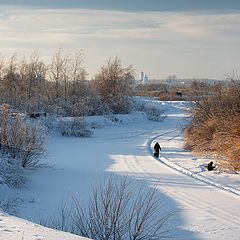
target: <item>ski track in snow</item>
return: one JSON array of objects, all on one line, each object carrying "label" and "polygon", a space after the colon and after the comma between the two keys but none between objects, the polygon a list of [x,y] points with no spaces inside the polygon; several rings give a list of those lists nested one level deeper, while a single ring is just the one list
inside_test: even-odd
[{"label": "ski track in snow", "polygon": [[[223,224],[221,227],[212,225],[207,227],[201,226],[200,228],[197,224],[196,226],[190,224],[189,230],[197,232],[204,235],[202,239],[224,239],[239,239],[236,235],[231,232],[238,232],[240,236],[240,216],[236,215],[234,210],[228,211],[227,208],[222,208],[217,204],[211,203],[209,198],[197,197],[184,191],[177,191],[170,188],[163,186],[159,186],[160,191],[167,193],[170,193],[171,197],[181,202],[182,204],[180,208],[182,208],[186,211],[200,211],[204,217],[212,218],[217,222],[222,222]],[[176,129],[171,131],[166,131],[151,138],[147,141],[146,145],[148,152],[151,156],[148,157],[162,165],[162,164],[171,169],[191,179],[195,179],[197,183],[191,183],[197,185],[199,181],[201,188],[206,188],[207,191],[212,191],[212,187],[216,188],[218,194],[224,194],[223,190],[228,194],[233,194],[233,197],[238,199],[240,193],[238,189],[231,187],[225,185],[202,176],[180,166],[172,162],[165,157],[164,158],[164,153],[162,153],[160,159],[156,160],[153,156],[152,148],[153,142],[164,136],[170,137],[165,141],[170,142],[173,140],[180,137],[180,133],[173,136],[168,136],[177,131]],[[137,157],[133,157],[130,162],[128,158],[124,158],[122,162],[133,176],[140,179],[144,178],[153,181],[155,180],[157,183],[157,176],[154,176],[143,167],[141,161]],[[160,179],[160,183],[164,183],[164,178]],[[187,229],[188,227],[184,228]]]},{"label": "ski track in snow", "polygon": [[[204,230],[204,232],[208,233],[206,232],[212,233],[215,231],[231,231],[234,229],[239,230],[239,226],[240,218],[234,214],[229,213],[225,210],[220,208],[217,206],[211,205],[211,207],[209,207],[209,201],[199,201],[195,198],[190,195],[180,191],[172,191],[168,189],[163,192],[171,192],[171,196],[179,200],[186,205],[191,206],[191,210],[197,209],[203,212],[208,212],[208,215],[219,221],[223,222],[228,225],[230,224],[233,226],[228,228],[222,227],[221,229],[217,228],[209,230]],[[129,169],[132,174],[138,178],[143,179],[141,178],[150,179],[152,176],[145,171],[140,165],[138,160],[135,158],[132,162],[127,159],[124,160],[124,164],[125,164],[127,169]],[[161,191],[165,189],[165,187],[164,186],[162,190],[161,186],[160,189]],[[160,183],[165,182],[160,179]],[[148,145],[148,148],[150,148],[150,145]],[[156,182],[158,181],[155,178]],[[188,209],[189,211],[189,208],[185,208]]]},{"label": "ski track in snow", "polygon": [[[163,154],[158,160],[162,163],[169,167],[186,175],[196,179],[210,185],[221,189],[222,190],[227,191],[229,192],[237,195],[240,196],[240,192],[238,189],[228,186],[221,184],[220,183],[207,178],[199,175],[199,174],[193,172],[178,165],[169,161]],[[159,135],[154,137],[150,139],[149,140],[147,144],[149,153],[152,156],[153,154],[151,146],[153,142],[163,135],[161,134]],[[179,134],[177,135],[172,137],[167,140],[168,141],[170,141],[177,137],[181,136]],[[155,160],[156,158],[153,157]],[[164,134],[165,135],[168,133]]]},{"label": "ski track in snow", "polygon": [[[179,190],[178,192],[173,194],[176,198],[176,199],[180,199],[184,202],[188,203],[188,204],[204,211],[205,211],[207,208],[213,217],[214,215],[217,219],[225,221],[227,223],[232,222],[235,227],[239,228],[240,218],[232,214],[227,213],[226,211],[222,210],[216,206],[212,205],[210,209],[209,207],[209,203],[207,202],[196,202],[196,199],[191,197],[190,195],[181,193]],[[149,178],[149,174],[142,168],[136,158],[135,157],[134,161],[128,161],[126,158],[124,162],[125,163],[127,168],[131,170],[131,172],[135,174],[137,176],[142,177]],[[190,175],[187,173],[191,171],[184,172],[186,170],[182,168],[177,166],[175,169],[175,164],[169,163],[167,161],[160,161],[160,162],[173,169],[183,174],[191,177],[210,185],[216,187],[218,187],[218,183],[214,184],[213,185],[211,181],[206,180],[202,181],[201,178],[196,178],[195,175]],[[169,131],[171,132],[166,132],[150,139],[149,140],[147,144],[147,147],[152,157],[152,147],[151,149],[152,142],[161,136],[167,135],[169,133],[176,132],[174,131]],[[235,194],[235,192],[229,191],[228,190],[221,187],[219,188]],[[155,160],[157,158],[151,157]],[[163,159],[163,157],[160,158]]]}]

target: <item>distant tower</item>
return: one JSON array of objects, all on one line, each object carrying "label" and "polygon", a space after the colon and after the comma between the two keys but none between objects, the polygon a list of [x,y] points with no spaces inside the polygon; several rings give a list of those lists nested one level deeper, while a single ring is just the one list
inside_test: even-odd
[{"label": "distant tower", "polygon": [[148,76],[143,72],[140,72],[140,83],[143,84],[148,84],[149,82]]},{"label": "distant tower", "polygon": [[140,72],[140,82],[143,82],[144,80],[144,72]]},{"label": "distant tower", "polygon": [[148,80],[148,76],[145,74],[143,81],[144,84],[147,84],[149,79]]}]

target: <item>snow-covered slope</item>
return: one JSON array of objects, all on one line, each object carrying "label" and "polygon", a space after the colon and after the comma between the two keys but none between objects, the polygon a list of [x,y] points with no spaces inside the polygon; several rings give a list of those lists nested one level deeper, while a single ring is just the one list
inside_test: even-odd
[{"label": "snow-covered slope", "polygon": [[85,238],[68,233],[63,232],[54,230],[49,228],[43,227],[39,225],[16,217],[10,216],[0,211],[0,239],[3,240],[87,240],[87,238]]},{"label": "snow-covered slope", "polygon": [[[152,157],[150,148],[155,140],[159,141],[163,150],[161,154],[162,159],[178,167],[215,181],[221,186],[226,185],[239,190],[240,182],[239,174],[232,174],[201,171],[202,164],[207,163],[210,159],[198,159],[182,149],[182,139],[180,126],[186,123],[184,109],[187,103],[181,102],[156,102],[164,110],[167,117],[161,122],[148,121],[146,117],[141,113],[117,116],[117,120],[105,119],[100,117],[87,119],[95,126],[93,137],[83,138],[65,137],[54,135],[49,142],[49,153],[46,160],[51,167],[42,169],[33,173],[31,181],[22,189],[10,189],[0,186],[0,195],[18,199],[18,216],[36,222],[50,220],[64,201],[68,201],[72,194],[77,195],[83,202],[88,203],[88,195],[93,184],[97,183],[107,175],[130,176],[137,181],[146,183],[148,187],[154,187],[158,183],[159,194],[164,204],[165,211],[175,211],[174,217],[169,223],[169,228],[174,229],[171,233],[170,239],[239,239],[240,231],[239,225],[240,219],[240,196],[220,189],[181,173]],[[20,231],[18,236],[21,236],[26,221],[10,217],[0,216],[0,234],[11,234],[3,231],[6,225],[11,232],[14,226]],[[40,228],[29,222],[28,225],[38,229]],[[42,234],[33,229],[32,234]]]}]

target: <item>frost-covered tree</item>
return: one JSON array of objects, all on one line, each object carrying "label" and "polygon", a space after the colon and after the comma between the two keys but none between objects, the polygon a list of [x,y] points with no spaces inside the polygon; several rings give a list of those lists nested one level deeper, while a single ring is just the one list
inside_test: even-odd
[{"label": "frost-covered tree", "polygon": [[83,55],[82,51],[77,51],[76,54],[71,57],[70,62],[71,62],[70,67],[70,75],[72,86],[71,91],[71,95],[73,96],[77,96],[82,95],[83,97],[83,89],[81,85],[82,82],[86,80],[87,73],[84,67],[83,66]]},{"label": "frost-covered tree", "polygon": [[58,49],[53,56],[51,63],[47,66],[40,58],[38,53],[35,51],[28,57],[24,57],[20,62],[15,54],[9,59],[0,57],[0,104],[6,103],[9,104],[12,110],[28,113],[39,112],[46,112],[68,116],[79,117],[77,116],[92,115],[110,113],[127,113],[130,109],[130,98],[132,94],[131,87],[131,83],[134,78],[134,71],[132,66],[123,67],[120,59],[116,58],[112,60],[110,59],[106,65],[102,67],[96,76],[92,81],[87,81],[87,72],[83,64],[83,52],[79,51],[72,55],[68,55],[64,54],[62,49]]},{"label": "frost-covered tree", "polygon": [[[46,80],[47,68],[45,64],[39,59],[39,55],[35,50],[29,60],[23,59],[20,65],[20,70],[19,68],[20,76],[21,80],[19,84],[19,99],[18,101],[20,106],[16,107],[28,112],[37,111],[44,109],[44,105],[47,104],[45,96],[46,96],[46,87],[47,83]],[[43,103],[43,98],[45,100]]]},{"label": "frost-covered tree", "polygon": [[27,178],[25,172],[25,168],[35,168],[39,167],[39,158],[45,151],[45,141],[43,128],[39,125],[27,123],[20,115],[12,118],[9,114],[8,105],[4,104],[2,107],[0,117],[0,177],[1,181],[11,187],[20,187],[26,182]]},{"label": "frost-covered tree", "polygon": [[3,58],[4,57],[0,55],[0,81],[2,81],[3,77],[3,73],[5,66],[5,59]]},{"label": "frost-covered tree", "polygon": [[0,118],[0,150],[1,154],[7,158],[9,163],[16,164],[16,162],[23,168],[34,168],[38,167],[39,157],[45,153],[45,133],[44,128],[40,125],[36,123],[35,124],[28,122],[19,114],[14,117],[9,117],[8,106],[3,104],[2,111]]},{"label": "frost-covered tree", "polygon": [[57,99],[61,97],[61,85],[64,81],[64,71],[65,63],[67,60],[65,56],[63,56],[61,48],[59,48],[55,53],[52,59],[52,61],[50,67],[49,76],[50,74],[50,79],[53,81],[54,85],[53,91],[55,96],[53,96]]},{"label": "frost-covered tree", "polygon": [[132,66],[123,67],[120,59],[116,57],[114,60],[109,60],[106,65],[102,67],[100,71],[96,74],[95,78],[96,82],[96,86],[101,98],[102,102],[108,105],[110,109],[113,113],[125,113],[129,111],[130,102],[129,98],[132,94],[131,87],[131,83],[134,78],[134,71]]},{"label": "frost-covered tree", "polygon": [[18,80],[20,79],[17,70],[18,70],[17,65],[17,55],[15,54],[14,53],[3,69],[3,73],[1,85],[1,99],[2,101],[11,105],[16,105],[17,99],[17,90]]}]

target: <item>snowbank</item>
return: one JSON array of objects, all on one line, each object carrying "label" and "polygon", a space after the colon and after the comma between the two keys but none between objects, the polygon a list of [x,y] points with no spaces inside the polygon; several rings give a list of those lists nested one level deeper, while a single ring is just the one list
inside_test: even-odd
[{"label": "snowbank", "polygon": [[0,239],[3,240],[87,240],[87,238],[82,237],[78,236],[68,233],[59,231],[44,227],[22,219],[8,215],[4,213],[0,210]]},{"label": "snowbank", "polygon": [[198,174],[184,168],[176,164],[171,162],[165,158],[164,157],[160,157],[159,161],[172,168],[184,174],[194,178],[198,180],[206,183],[207,184],[217,187],[221,189],[237,195],[240,196],[240,192],[238,189],[228,186],[216,181],[214,181],[208,178],[202,176]]}]

